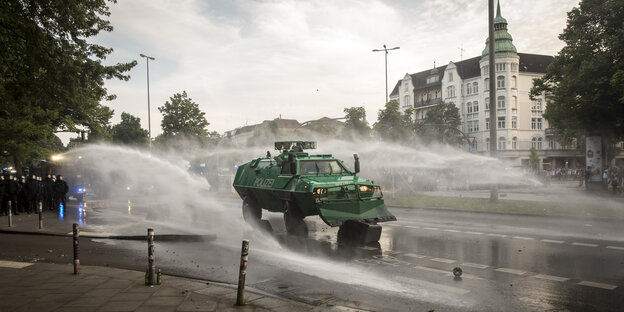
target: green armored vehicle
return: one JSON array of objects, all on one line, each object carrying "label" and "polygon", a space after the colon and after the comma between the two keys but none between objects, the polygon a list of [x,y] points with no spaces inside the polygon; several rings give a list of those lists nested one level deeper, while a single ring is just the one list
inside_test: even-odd
[{"label": "green armored vehicle", "polygon": [[303,150],[316,148],[316,143],[307,141],[284,141],[275,143],[275,149],[281,153],[273,158],[268,151],[266,158],[258,158],[239,166],[232,185],[243,200],[242,210],[245,221],[252,223],[260,222],[263,209],[273,212],[283,212],[287,233],[302,236],[307,235],[307,227],[303,219],[308,216],[318,215],[329,226],[340,226],[337,238],[362,243],[378,242],[381,234],[381,227],[376,223],[386,221],[396,221],[396,217],[387,210],[380,187],[369,180],[357,176],[359,169],[359,158],[355,155],[355,172],[349,170],[342,161],[329,155],[310,155]]}]

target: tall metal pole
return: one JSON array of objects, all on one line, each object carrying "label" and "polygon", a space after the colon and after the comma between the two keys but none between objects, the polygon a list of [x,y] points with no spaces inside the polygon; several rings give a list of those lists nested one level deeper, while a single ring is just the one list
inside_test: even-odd
[{"label": "tall metal pole", "polygon": [[142,54],[140,54],[140,56],[145,58],[146,59],[147,69],[147,90],[148,110],[148,127],[149,145],[151,149],[151,147],[151,118],[150,97],[149,76],[149,60],[155,60],[155,58]]},{"label": "tall metal pole", "polygon": [[371,51],[376,52],[384,52],[385,56],[385,103],[388,103],[388,80],[387,67],[388,69],[387,63],[387,59],[388,51],[400,49],[400,47],[396,47],[388,49],[384,43],[383,47],[383,51],[382,49],[374,49]]},{"label": "tall metal pole", "polygon": [[[489,82],[490,128],[490,155],[493,159],[497,157],[497,113],[495,70],[495,47],[494,14],[494,0],[488,0],[488,20],[489,42]],[[492,183],[490,186],[490,201],[495,203],[498,199],[498,187],[497,183]]]}]

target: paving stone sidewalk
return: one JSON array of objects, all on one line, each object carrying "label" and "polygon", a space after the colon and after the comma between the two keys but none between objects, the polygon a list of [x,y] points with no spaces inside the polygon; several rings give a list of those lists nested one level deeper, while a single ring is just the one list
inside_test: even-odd
[{"label": "paving stone sidewalk", "polygon": [[242,306],[235,306],[237,291],[235,286],[163,275],[163,285],[149,286],[144,285],[145,272],[94,266],[82,266],[81,274],[73,275],[73,265],[0,261],[0,312],[16,312],[31,311],[44,312],[48,311],[63,312],[116,311],[245,311],[324,311],[339,310],[338,307],[316,307],[251,291],[245,291],[246,304]]}]

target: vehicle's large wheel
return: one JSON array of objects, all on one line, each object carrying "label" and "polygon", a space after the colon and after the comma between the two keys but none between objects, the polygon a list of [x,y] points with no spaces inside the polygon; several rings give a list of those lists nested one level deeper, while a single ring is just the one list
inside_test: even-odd
[{"label": "vehicle's large wheel", "polygon": [[262,216],[262,209],[257,203],[251,196],[247,195],[243,200],[242,212],[245,222],[249,223],[253,223],[257,224],[260,220]]},{"label": "vehicle's large wheel", "polygon": [[304,217],[299,208],[293,203],[288,200],[285,204],[284,220],[286,229],[289,234],[296,236],[306,237],[308,233],[308,229],[306,224],[303,220]]}]

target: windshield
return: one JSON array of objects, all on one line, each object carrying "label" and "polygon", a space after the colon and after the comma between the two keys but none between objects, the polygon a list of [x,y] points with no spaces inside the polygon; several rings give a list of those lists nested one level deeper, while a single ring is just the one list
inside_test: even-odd
[{"label": "windshield", "polygon": [[299,162],[299,173],[302,175],[320,175],[341,174],[348,173],[346,169],[336,160],[304,160]]}]

